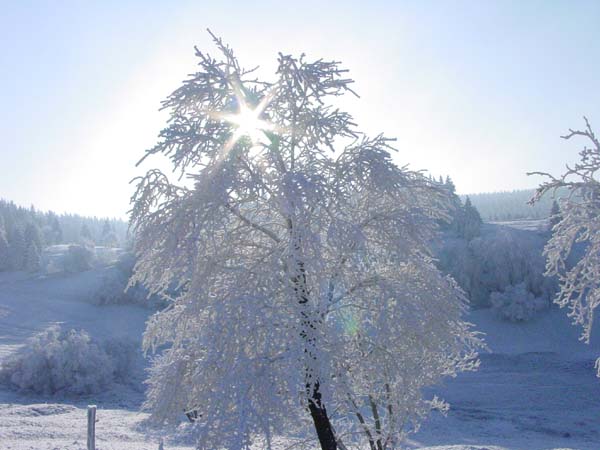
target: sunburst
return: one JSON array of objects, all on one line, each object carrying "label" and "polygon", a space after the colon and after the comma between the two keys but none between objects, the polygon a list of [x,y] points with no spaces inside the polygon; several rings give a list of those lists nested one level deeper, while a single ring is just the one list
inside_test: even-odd
[{"label": "sunburst", "polygon": [[267,93],[255,107],[247,101],[239,85],[234,84],[234,91],[239,110],[235,113],[218,113],[212,115],[216,118],[230,123],[236,127],[235,131],[225,145],[223,151],[224,155],[228,154],[236,143],[244,137],[250,138],[251,146],[254,147],[265,142],[266,135],[265,132],[271,132],[276,131],[276,126],[272,123],[262,118],[265,110],[273,99],[273,89],[269,90]]}]

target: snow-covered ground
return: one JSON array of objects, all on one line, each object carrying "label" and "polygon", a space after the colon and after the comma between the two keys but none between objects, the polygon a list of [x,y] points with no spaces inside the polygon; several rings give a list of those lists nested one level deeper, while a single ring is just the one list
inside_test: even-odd
[{"label": "snow-covered ground", "polygon": [[[578,342],[578,330],[571,326],[563,311],[553,309],[528,324],[516,324],[501,321],[489,310],[474,311],[469,318],[485,336],[491,352],[482,355],[480,371],[461,375],[430,391],[451,402],[451,410],[446,418],[436,413],[427,420],[419,433],[411,437],[410,447],[447,450],[486,449],[513,449],[526,450],[558,448],[600,449],[600,380],[595,377],[593,361],[600,352],[600,342],[596,338],[590,347]],[[98,450],[119,449],[130,450],[157,449],[161,433],[142,424],[146,414],[138,412],[144,397],[142,383],[144,363],[141,357],[129,384],[115,384],[101,394],[77,399],[19,394],[0,386],[0,450],[50,449],[77,450],[85,448],[86,404],[98,404],[97,445]],[[42,277],[20,273],[0,273],[0,361],[19,347],[29,337],[55,323],[61,323],[66,328],[84,328],[94,338],[100,340],[116,337],[139,340],[150,310],[135,306],[96,306],[89,302],[90,295],[101,281],[98,269],[73,275],[55,275]],[[167,439],[165,450],[191,448],[176,445]]]},{"label": "snow-covered ground", "polygon": [[452,404],[447,418],[434,413],[413,438],[416,447],[455,444],[470,446],[478,445],[487,448],[536,449],[564,448],[598,450],[600,445],[600,379],[595,377],[594,360],[600,353],[598,334],[589,347],[578,341],[578,330],[571,325],[564,311],[553,308],[530,323],[517,324],[498,320],[489,310],[479,310],[472,313],[470,319],[484,333],[491,353],[481,354],[481,366],[479,372],[463,374],[441,387],[431,390]]},{"label": "snow-covered ground", "polygon": [[522,220],[506,221],[502,221],[488,222],[496,225],[506,226],[517,229],[530,231],[543,232],[548,231],[549,223],[547,219],[520,219]]}]

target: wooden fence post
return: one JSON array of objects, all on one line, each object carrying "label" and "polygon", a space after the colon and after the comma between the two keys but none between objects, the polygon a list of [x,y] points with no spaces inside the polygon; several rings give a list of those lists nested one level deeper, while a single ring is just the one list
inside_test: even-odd
[{"label": "wooden fence post", "polygon": [[87,450],[96,450],[95,443],[95,433],[96,413],[96,409],[97,409],[96,405],[88,405],[87,412]]}]

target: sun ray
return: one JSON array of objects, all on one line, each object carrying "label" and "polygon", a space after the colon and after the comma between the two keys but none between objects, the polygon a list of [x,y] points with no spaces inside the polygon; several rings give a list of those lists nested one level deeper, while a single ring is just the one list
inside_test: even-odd
[{"label": "sun ray", "polygon": [[228,154],[238,141],[243,137],[248,137],[253,145],[261,143],[266,138],[265,131],[276,131],[276,126],[261,117],[274,96],[274,89],[272,88],[267,92],[256,106],[252,106],[246,99],[241,88],[238,83],[232,83],[233,88],[236,101],[238,105],[238,111],[235,113],[212,113],[211,116],[216,119],[228,122],[237,127],[223,149],[223,154]]}]

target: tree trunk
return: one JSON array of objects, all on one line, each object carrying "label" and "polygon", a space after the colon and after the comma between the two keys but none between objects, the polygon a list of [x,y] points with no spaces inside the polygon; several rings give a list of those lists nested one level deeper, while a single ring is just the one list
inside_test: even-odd
[{"label": "tree trunk", "polygon": [[337,442],[325,407],[321,401],[321,396],[318,383],[315,383],[311,396],[308,403],[310,412],[312,417],[315,428],[322,450],[337,450]]},{"label": "tree trunk", "polygon": [[[309,294],[306,271],[303,260],[298,259],[293,270],[291,280],[297,301],[303,307],[301,313],[302,317],[300,335],[305,345],[304,352],[307,359],[307,365],[305,370],[306,390],[308,401],[308,406],[322,450],[338,450],[337,443],[330,420],[321,396],[319,379],[312,381],[314,375],[309,360],[316,360],[317,341],[314,333],[318,325],[313,318],[309,306]],[[294,235],[292,221],[288,218],[288,227],[292,244],[297,255],[301,254],[301,246],[299,237]]]}]

